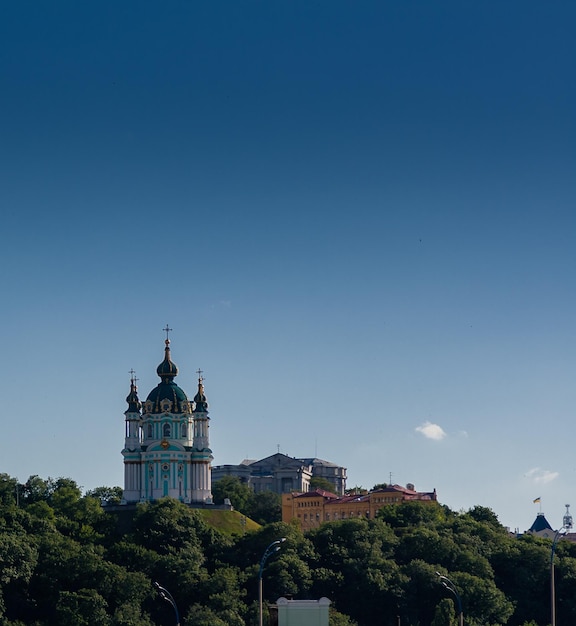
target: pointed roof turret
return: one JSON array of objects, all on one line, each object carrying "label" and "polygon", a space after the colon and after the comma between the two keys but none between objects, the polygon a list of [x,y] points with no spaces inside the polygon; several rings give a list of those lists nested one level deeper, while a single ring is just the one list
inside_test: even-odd
[{"label": "pointed roof turret", "polygon": [[135,374],[134,370],[129,371],[131,375],[130,384],[130,392],[126,398],[126,402],[128,403],[128,408],[127,413],[139,413],[142,405],[138,397],[137,390]]},{"label": "pointed roof turret", "polygon": [[194,398],[195,406],[193,413],[200,412],[208,412],[208,404],[206,396],[204,392],[204,387],[203,382],[202,371],[199,369],[197,372],[199,376],[198,379],[198,391]]},{"label": "pointed roof turret", "polygon": [[158,375],[162,380],[163,382],[168,383],[178,374],[178,368],[175,363],[172,362],[170,356],[170,340],[166,338],[165,343],[165,357],[163,361],[158,366],[156,371]]},{"label": "pointed roof turret", "polygon": [[[158,366],[156,371],[161,380],[157,387],[150,392],[144,406],[144,413],[158,413],[168,411],[172,413],[187,413],[190,409],[188,398],[182,389],[178,386],[174,380],[178,373],[178,369],[175,363],[171,362],[170,345],[170,340],[166,337],[165,344],[165,358]],[[164,399],[169,401],[169,407],[164,403]],[[167,334],[170,329],[167,327],[165,330]]]},{"label": "pointed roof turret", "polygon": [[536,518],[528,532],[536,533],[548,530],[552,531],[553,530],[549,523],[542,512],[538,512]]}]

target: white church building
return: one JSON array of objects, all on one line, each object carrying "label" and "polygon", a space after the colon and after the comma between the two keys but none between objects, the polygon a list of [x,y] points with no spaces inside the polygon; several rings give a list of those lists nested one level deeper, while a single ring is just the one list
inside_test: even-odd
[{"label": "white church building", "polygon": [[204,391],[202,372],[198,371],[198,390],[192,402],[174,380],[179,370],[171,358],[169,338],[165,342],[165,357],[156,370],[161,380],[142,403],[138,397],[136,380],[132,371],[130,392],[127,398],[128,408],[125,414],[125,443],[122,452],[124,460],[124,483],[123,504],[152,501],[165,497],[171,497],[188,504],[212,504],[211,463],[213,459],[209,441],[209,427],[208,404]]}]

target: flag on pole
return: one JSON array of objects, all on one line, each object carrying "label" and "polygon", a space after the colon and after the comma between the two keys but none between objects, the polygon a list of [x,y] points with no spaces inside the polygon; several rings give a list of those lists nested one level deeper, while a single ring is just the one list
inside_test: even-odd
[{"label": "flag on pole", "polygon": [[539,497],[538,497],[532,501],[534,502],[532,503],[539,503],[541,502],[541,498]]}]

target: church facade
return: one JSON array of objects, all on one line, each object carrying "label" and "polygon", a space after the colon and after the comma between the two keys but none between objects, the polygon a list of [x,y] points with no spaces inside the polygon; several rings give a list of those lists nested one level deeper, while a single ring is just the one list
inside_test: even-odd
[{"label": "church facade", "polygon": [[132,374],[129,394],[127,398],[128,408],[125,414],[125,443],[122,452],[124,460],[124,483],[123,504],[158,500],[164,497],[171,497],[188,504],[212,504],[211,465],[213,458],[209,440],[209,427],[208,404],[204,391],[202,372],[198,371],[198,390],[192,402],[174,380],[178,373],[178,367],[171,361],[170,341],[166,338],[164,359],[156,369],[161,381],[148,395],[144,402],[139,401],[136,380]]}]

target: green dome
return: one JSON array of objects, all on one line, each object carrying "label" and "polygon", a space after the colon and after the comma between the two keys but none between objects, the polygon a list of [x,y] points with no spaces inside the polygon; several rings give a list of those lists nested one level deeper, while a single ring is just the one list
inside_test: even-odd
[{"label": "green dome", "polygon": [[168,410],[171,413],[184,413],[189,412],[188,407],[189,406],[188,399],[185,393],[174,381],[162,382],[158,384],[156,388],[151,391],[147,398],[145,405],[145,413],[159,413],[163,412],[162,403],[163,400],[169,400],[171,404]]}]

